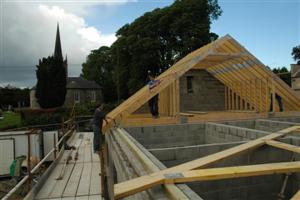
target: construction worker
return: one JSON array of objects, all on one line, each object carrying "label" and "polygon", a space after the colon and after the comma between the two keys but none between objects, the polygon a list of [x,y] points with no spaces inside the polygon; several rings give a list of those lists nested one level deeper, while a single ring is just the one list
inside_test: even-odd
[{"label": "construction worker", "polygon": [[100,166],[101,171],[99,174],[101,177],[101,194],[104,199],[108,199],[107,178],[106,176],[105,165],[104,150],[105,138],[103,134],[102,135],[102,131],[103,119],[108,124],[107,118],[109,118],[110,117],[106,117],[103,111],[103,104],[101,104],[101,105],[97,107],[94,113],[93,121],[94,141],[93,139],[94,144],[93,145],[94,153],[96,153],[99,155],[101,167]]},{"label": "construction worker", "polygon": [[103,104],[101,104],[101,105],[97,107],[94,113],[93,122],[93,130],[94,134],[93,145],[93,149],[95,153],[99,154],[100,147],[101,147],[104,141],[102,140],[104,140],[103,136],[102,131],[103,120],[105,120],[107,124],[108,123],[105,115],[103,112]]},{"label": "construction worker", "polygon": [[[275,99],[276,99],[278,103],[280,113],[281,112],[283,112],[282,97],[276,93],[275,94]],[[271,92],[271,97],[270,110],[268,111],[273,112],[273,99],[272,94]]]},{"label": "construction worker", "polygon": [[[158,118],[159,114],[158,109],[158,94],[156,95],[149,100],[148,103],[150,109],[150,113],[151,113],[153,118]],[[149,86],[149,89],[151,89],[156,86],[157,83],[159,84],[159,82],[156,82],[155,81],[154,75],[153,77],[150,70],[148,72],[147,82]]]}]

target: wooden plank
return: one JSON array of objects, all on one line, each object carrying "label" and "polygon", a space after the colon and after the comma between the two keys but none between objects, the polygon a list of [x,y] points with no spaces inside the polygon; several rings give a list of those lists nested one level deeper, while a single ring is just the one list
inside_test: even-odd
[{"label": "wooden plank", "polygon": [[91,162],[92,160],[92,155],[91,146],[90,145],[86,145],[84,148],[84,162],[86,163],[87,162]]},{"label": "wooden plank", "polygon": [[85,160],[85,151],[84,142],[82,142],[80,146],[77,148],[79,148],[78,151],[78,157],[76,158],[78,158],[76,162],[78,163],[81,162],[83,163]]},{"label": "wooden plank", "polygon": [[195,115],[193,114],[184,112],[180,112],[181,117],[182,116],[193,117]]},{"label": "wooden plank", "polygon": [[122,123],[129,115],[135,111],[144,104],[150,99],[170,85],[181,76],[190,69],[206,57],[212,52],[211,49],[216,48],[224,42],[227,38],[227,35],[189,54],[179,61],[166,71],[160,75],[157,79],[161,81],[159,85],[150,90],[147,85],[142,88],[137,92],[125,101],[119,106],[107,115],[112,119],[108,120],[108,124],[104,123],[103,126],[103,132],[107,132],[111,127],[113,127],[115,122],[118,124]]},{"label": "wooden plank", "polygon": [[223,87],[225,88],[224,95],[224,99],[225,97],[224,101],[225,103],[224,102],[225,106],[224,104],[224,110],[228,110],[228,104],[227,106],[228,102],[228,98],[227,93],[228,87],[227,86]]},{"label": "wooden plank", "polygon": [[91,180],[92,168],[92,163],[84,163],[84,165],[81,177],[77,191],[76,196],[90,195],[89,194]]},{"label": "wooden plank", "polygon": [[83,167],[83,163],[76,163],[73,170],[68,182],[64,191],[63,196],[64,197],[68,197],[75,196],[77,192],[77,189],[79,185],[79,182],[81,178]]},{"label": "wooden plank", "polygon": [[61,170],[62,170],[63,164],[57,164],[57,165],[51,173],[47,180],[44,184],[40,191],[38,193],[36,199],[42,199],[47,198],[49,197],[51,192],[55,186],[57,181],[56,179],[59,175]]},{"label": "wooden plank", "polygon": [[86,200],[90,198],[87,196],[77,196],[75,200]]},{"label": "wooden plank", "polygon": [[199,181],[206,181],[226,179],[233,178],[237,178],[253,176],[257,176],[288,173],[300,172],[300,161],[295,162],[285,162],[279,163],[263,164],[257,165],[239,166],[233,167],[215,168],[207,169],[193,170],[180,173],[165,174],[165,179],[166,177],[165,183],[185,183]]},{"label": "wooden plank", "polygon": [[100,162],[99,154],[93,153],[92,154],[92,162]]},{"label": "wooden plank", "polygon": [[127,181],[121,183],[115,184],[115,198],[120,198],[124,197],[140,192],[157,185],[164,183],[164,174],[169,173],[175,173],[192,170],[197,168],[204,167],[208,165],[224,159],[241,153],[247,151],[252,150],[261,146],[264,145],[266,140],[270,140],[282,137],[287,134],[300,128],[300,126],[293,126],[271,134],[263,137],[238,146],[233,147],[217,153],[212,154],[208,156],[191,161],[180,165],[163,170],[159,172],[153,173],[149,175],[143,176]]},{"label": "wooden plank", "polygon": [[[266,110],[264,111],[269,112],[269,106],[270,106],[269,102],[270,94],[268,84],[265,84],[265,93],[266,91],[265,99],[266,109],[265,107]],[[268,81],[268,79],[265,80]]]},{"label": "wooden plank", "polygon": [[206,114],[207,114],[207,112],[201,111],[187,111],[187,113],[196,114],[203,114],[201,115]]},{"label": "wooden plank", "polygon": [[101,194],[101,187],[100,180],[101,176],[99,176],[100,170],[100,163],[96,162],[93,162],[92,165],[92,171],[90,187],[89,195],[97,195]]},{"label": "wooden plank", "polygon": [[[149,173],[150,172],[156,172],[160,171],[159,167],[156,166],[150,159],[150,158],[145,155],[131,139],[130,141],[130,135],[123,129],[118,128],[115,132],[117,135],[119,137],[125,142],[130,149],[143,164]],[[188,199],[188,198],[182,191],[173,184],[165,184],[164,187],[167,191],[170,197],[172,197],[172,199],[183,199],[181,200]]]},{"label": "wooden plank", "polygon": [[102,200],[103,199],[101,195],[91,195],[93,196],[89,196],[88,199],[89,200]]},{"label": "wooden plank", "polygon": [[267,140],[266,143],[267,144],[274,147],[282,149],[296,153],[300,153],[300,147],[284,143],[272,140]]},{"label": "wooden plank", "polygon": [[55,185],[52,191],[49,196],[49,198],[53,198],[62,197],[63,195],[63,193],[67,184],[69,179],[72,172],[73,171],[74,163],[71,163],[66,166],[66,168],[65,173],[62,180],[58,180]]},{"label": "wooden plank", "polygon": [[298,192],[289,200],[300,200],[300,190],[296,191]]},{"label": "wooden plank", "polygon": [[257,76],[261,78],[266,77],[274,78],[275,82],[276,92],[278,91],[278,94],[283,97],[283,100],[287,99],[286,103],[290,105],[290,107],[294,110],[299,110],[300,106],[300,102],[299,99],[294,91],[285,83],[278,77],[268,69],[256,58],[241,45],[235,40],[231,37],[229,35],[230,39],[226,41],[228,41],[232,47],[239,49],[245,52],[249,55],[247,63],[251,63],[252,67],[251,67],[255,72]]}]

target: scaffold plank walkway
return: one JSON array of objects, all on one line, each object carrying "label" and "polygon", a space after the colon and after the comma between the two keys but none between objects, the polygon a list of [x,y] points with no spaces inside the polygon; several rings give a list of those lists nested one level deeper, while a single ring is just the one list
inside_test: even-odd
[{"label": "scaffold plank walkway", "polygon": [[[54,169],[45,183],[38,193],[35,199],[37,200],[46,199],[69,200],[76,200],[83,199],[98,200],[102,199],[101,194],[101,186],[100,182],[101,178],[99,175],[100,169],[100,161],[98,155],[94,154],[92,150],[93,133],[89,132],[77,132],[74,138],[70,141],[69,145],[73,145],[77,148],[71,152],[72,160],[69,161],[63,174],[63,178],[61,180],[57,180],[57,179],[63,168],[63,166],[71,150],[65,150],[60,161]],[[76,161],[75,156],[78,151],[78,158]]]}]

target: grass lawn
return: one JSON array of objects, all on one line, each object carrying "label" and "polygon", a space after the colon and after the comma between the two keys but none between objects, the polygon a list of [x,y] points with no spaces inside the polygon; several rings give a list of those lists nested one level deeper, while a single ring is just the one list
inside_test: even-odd
[{"label": "grass lawn", "polygon": [[4,118],[2,119],[0,119],[0,129],[4,130],[5,129],[17,127],[21,125],[21,117],[19,113],[7,112],[6,111],[3,115]]}]

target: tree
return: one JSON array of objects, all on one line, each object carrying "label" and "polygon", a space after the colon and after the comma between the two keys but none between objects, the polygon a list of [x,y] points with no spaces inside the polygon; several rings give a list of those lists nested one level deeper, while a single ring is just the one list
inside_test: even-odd
[{"label": "tree", "polygon": [[273,73],[277,74],[282,80],[290,86],[291,86],[291,74],[289,70],[285,67],[277,67],[279,68],[275,68],[271,71],[273,71]]},{"label": "tree", "polygon": [[[140,17],[130,24],[126,24],[118,30],[116,34],[118,38],[112,45],[110,49],[110,65],[98,61],[97,66],[109,66],[112,70],[113,78],[116,88],[116,92],[119,99],[124,99],[135,92],[145,84],[148,69],[153,73],[158,74],[166,70],[180,59],[192,51],[199,48],[219,37],[215,33],[210,33],[210,26],[211,22],[219,17],[222,13],[217,0],[177,0],[171,5],[161,9],[159,8],[147,13]],[[94,67],[91,63],[86,62],[82,69],[84,76],[96,81],[100,78],[87,75],[94,70],[87,70]]]},{"label": "tree", "polygon": [[296,61],[299,66],[300,62],[300,45],[295,47],[294,47],[292,51],[292,55],[294,60]]},{"label": "tree", "polygon": [[52,56],[39,60],[39,65],[38,63],[36,73],[37,78],[36,93],[36,97],[39,104],[42,108],[52,108],[61,106],[64,104],[66,92],[66,63],[62,59]]},{"label": "tree", "polygon": [[88,56],[86,62],[82,64],[83,67],[81,76],[89,80],[93,80],[99,84],[102,88],[103,98],[104,96],[104,102],[111,102],[115,100],[116,98],[116,90],[115,85],[113,79],[113,67],[111,57],[111,52],[109,47],[103,46],[96,50],[93,50]]},{"label": "tree", "polygon": [[30,92],[28,88],[24,88],[24,89],[13,87],[9,85],[8,85],[4,87],[0,87],[0,109],[4,109],[8,107],[8,105],[12,105],[14,107],[19,107],[17,106],[25,107],[29,106],[30,102],[29,94]]}]

